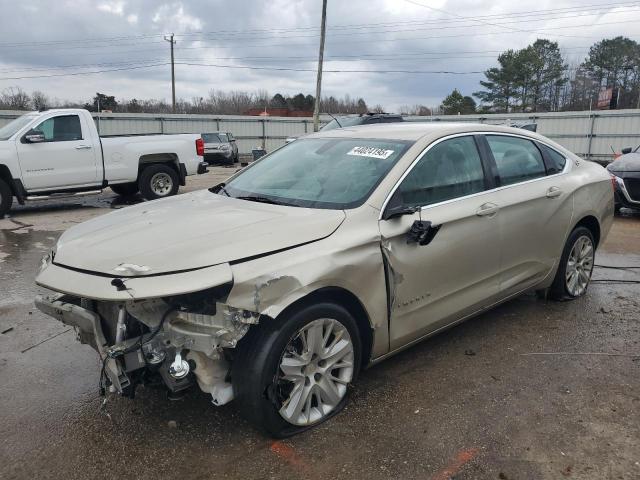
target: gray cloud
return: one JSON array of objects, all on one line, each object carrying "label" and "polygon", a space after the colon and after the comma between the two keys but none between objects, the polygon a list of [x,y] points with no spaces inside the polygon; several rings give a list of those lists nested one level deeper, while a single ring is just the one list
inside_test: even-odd
[{"label": "gray cloud", "polygon": [[[170,98],[169,66],[88,75],[8,80],[4,78],[111,69],[168,62],[170,48],[161,35],[173,32],[177,35],[176,56],[179,62],[239,66],[271,66],[314,70],[316,63],[321,2],[305,0],[170,1],[144,0],[67,0],[53,4],[44,0],[26,0],[19,4],[6,2],[0,22],[3,40],[0,45],[0,89],[17,85],[28,91],[38,89],[58,98],[86,100],[98,90],[122,98]],[[520,48],[540,37],[558,41],[572,63],[579,63],[592,43],[604,37],[636,34],[640,5],[621,1],[597,8],[589,5],[605,2],[554,1],[485,3],[466,0],[414,0],[450,13],[446,14],[400,0],[329,0],[325,70],[414,70],[481,71],[495,64],[497,52],[510,48]],[[323,94],[363,96],[369,104],[380,103],[392,110],[403,104],[435,105],[455,87],[467,95],[478,89],[482,75],[430,75],[385,73],[325,73]],[[184,98],[207,95],[209,89],[267,90],[271,93],[314,93],[315,72],[253,70],[177,65],[177,96]],[[518,13],[551,9],[557,13],[541,12],[524,17]],[[365,29],[354,25],[375,24]],[[624,9],[611,6],[627,3]]]}]

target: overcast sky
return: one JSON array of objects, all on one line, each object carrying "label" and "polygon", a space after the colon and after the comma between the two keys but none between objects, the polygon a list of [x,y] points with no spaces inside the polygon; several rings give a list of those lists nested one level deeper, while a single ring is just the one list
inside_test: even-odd
[{"label": "overcast sky", "polygon": [[[314,93],[322,0],[189,0],[168,3],[160,0],[62,0],[55,2],[43,0],[0,0],[0,89],[17,85],[28,91],[41,90],[52,97],[86,101],[98,91],[122,98],[170,98],[169,44],[163,40],[163,35],[175,33],[177,97],[188,99],[207,95],[210,89],[255,91],[264,88],[271,94]],[[640,40],[640,3],[608,0],[535,0],[482,2],[468,0],[328,0],[325,70],[383,70],[460,72],[455,74],[347,72],[323,74],[323,95],[361,96],[371,105],[379,103],[391,111],[404,104],[437,105],[454,87],[469,95],[479,89],[480,72],[496,64],[495,56],[504,49],[523,47],[540,37],[558,41],[569,63],[579,63],[596,40],[621,35]],[[286,68],[311,71],[249,70],[240,67]],[[88,75],[50,76],[112,69],[122,70]],[[223,67],[188,65],[184,63],[218,65]],[[14,78],[50,75],[43,78]]]}]

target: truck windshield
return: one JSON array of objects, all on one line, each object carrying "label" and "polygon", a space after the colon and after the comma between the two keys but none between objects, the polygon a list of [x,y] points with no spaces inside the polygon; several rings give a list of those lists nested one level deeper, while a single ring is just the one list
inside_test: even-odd
[{"label": "truck windshield", "polygon": [[0,128],[0,141],[8,140],[10,138],[17,132],[39,115],[37,114],[27,114],[17,118],[4,126],[5,127]]},{"label": "truck windshield", "polygon": [[362,204],[412,143],[398,140],[378,140],[349,138],[345,139],[331,138],[299,139],[264,157],[240,173],[220,189],[211,189],[216,193],[249,200],[311,208],[337,209],[354,208]]}]

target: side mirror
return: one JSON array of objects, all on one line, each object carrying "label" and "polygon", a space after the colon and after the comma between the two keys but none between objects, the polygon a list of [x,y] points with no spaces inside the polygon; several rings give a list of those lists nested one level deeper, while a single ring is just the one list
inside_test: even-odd
[{"label": "side mirror", "polygon": [[384,220],[388,220],[406,215],[410,215],[420,210],[420,207],[414,206],[408,206],[402,203],[402,201],[398,191],[396,191],[386,206],[381,218]]},{"label": "side mirror", "polygon": [[33,130],[30,130],[25,134],[23,138],[26,143],[41,143],[46,141],[45,136],[43,132],[36,130],[31,129]]},{"label": "side mirror", "polygon": [[632,152],[632,148],[630,147],[625,147],[627,148],[623,148],[621,151],[622,154],[628,154]]}]

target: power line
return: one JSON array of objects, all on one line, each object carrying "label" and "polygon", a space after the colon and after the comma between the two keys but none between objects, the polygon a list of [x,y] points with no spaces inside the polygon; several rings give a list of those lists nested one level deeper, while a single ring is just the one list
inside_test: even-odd
[{"label": "power line", "polygon": [[[128,43],[111,43],[115,40],[152,39],[159,35],[154,35],[123,36],[89,40],[65,40],[42,42],[0,43],[0,48],[12,47],[17,48],[33,46],[41,46],[51,44],[61,44],[82,42],[82,45],[68,46],[62,46],[57,49],[100,48],[106,48],[141,45],[160,44],[163,40]],[[446,12],[458,18],[454,20],[442,20],[426,22],[397,22],[373,24],[354,24],[346,28],[369,28],[382,25],[398,25],[402,24],[423,25],[434,23],[471,22],[470,25],[441,26],[430,30],[440,29],[463,28],[479,23],[488,26],[502,28],[521,33],[537,33],[537,30],[527,30],[510,27],[507,25],[521,23],[529,23],[533,20],[516,20],[500,23],[487,22],[481,18],[501,18],[512,19],[514,15],[499,14],[474,17],[472,18]],[[175,35],[176,37],[201,36],[211,40],[253,40],[275,38],[272,36],[266,37],[238,38],[237,34],[246,35],[253,35],[257,32],[290,32],[302,30],[316,30],[309,27],[302,27],[297,29],[229,30],[225,31],[188,33]],[[334,33],[333,36],[344,35],[362,35],[416,31],[423,29],[377,30],[370,32]],[[552,20],[572,18],[576,16],[589,16],[598,14],[587,14],[588,10],[566,10],[562,13],[578,12],[578,15],[550,18],[536,21]],[[277,38],[307,38],[320,36],[312,33],[311,35],[298,35],[280,36]],[[404,0],[409,3],[440,12],[445,11],[410,0]],[[553,29],[575,28],[594,25],[594,24],[550,28],[541,31]],[[638,20],[628,20],[621,22],[601,22],[596,24],[634,23]],[[92,42],[111,42],[105,45],[86,45]],[[225,33],[235,33],[232,38],[224,37]],[[531,16],[532,14],[522,11],[519,15]],[[575,37],[570,35],[554,34],[554,36]],[[640,6],[634,2],[633,4],[622,4],[629,6]],[[607,12],[608,14],[623,13],[628,12]],[[532,12],[545,12],[541,10]],[[549,10],[556,11],[561,9]]]},{"label": "power line", "polygon": [[[379,70],[357,69],[323,69],[323,73],[394,73],[417,74],[443,74],[462,75],[484,73],[484,71],[471,71],[463,72],[440,70],[442,71],[410,70]],[[302,72],[316,72],[316,69],[304,69],[284,67],[269,67],[247,66],[234,65],[214,64],[193,63],[181,62],[175,62],[179,65],[198,66],[221,68],[256,70],[289,71]]]},{"label": "power line", "polygon": [[80,72],[64,73],[54,74],[40,75],[28,76],[6,77],[0,77],[0,80],[14,80],[29,79],[42,78],[59,77],[72,76],[89,75],[103,73],[150,68],[162,66],[170,65],[170,63],[166,62],[165,63],[161,63],[146,65],[135,66],[118,68],[92,71],[86,72]]}]

